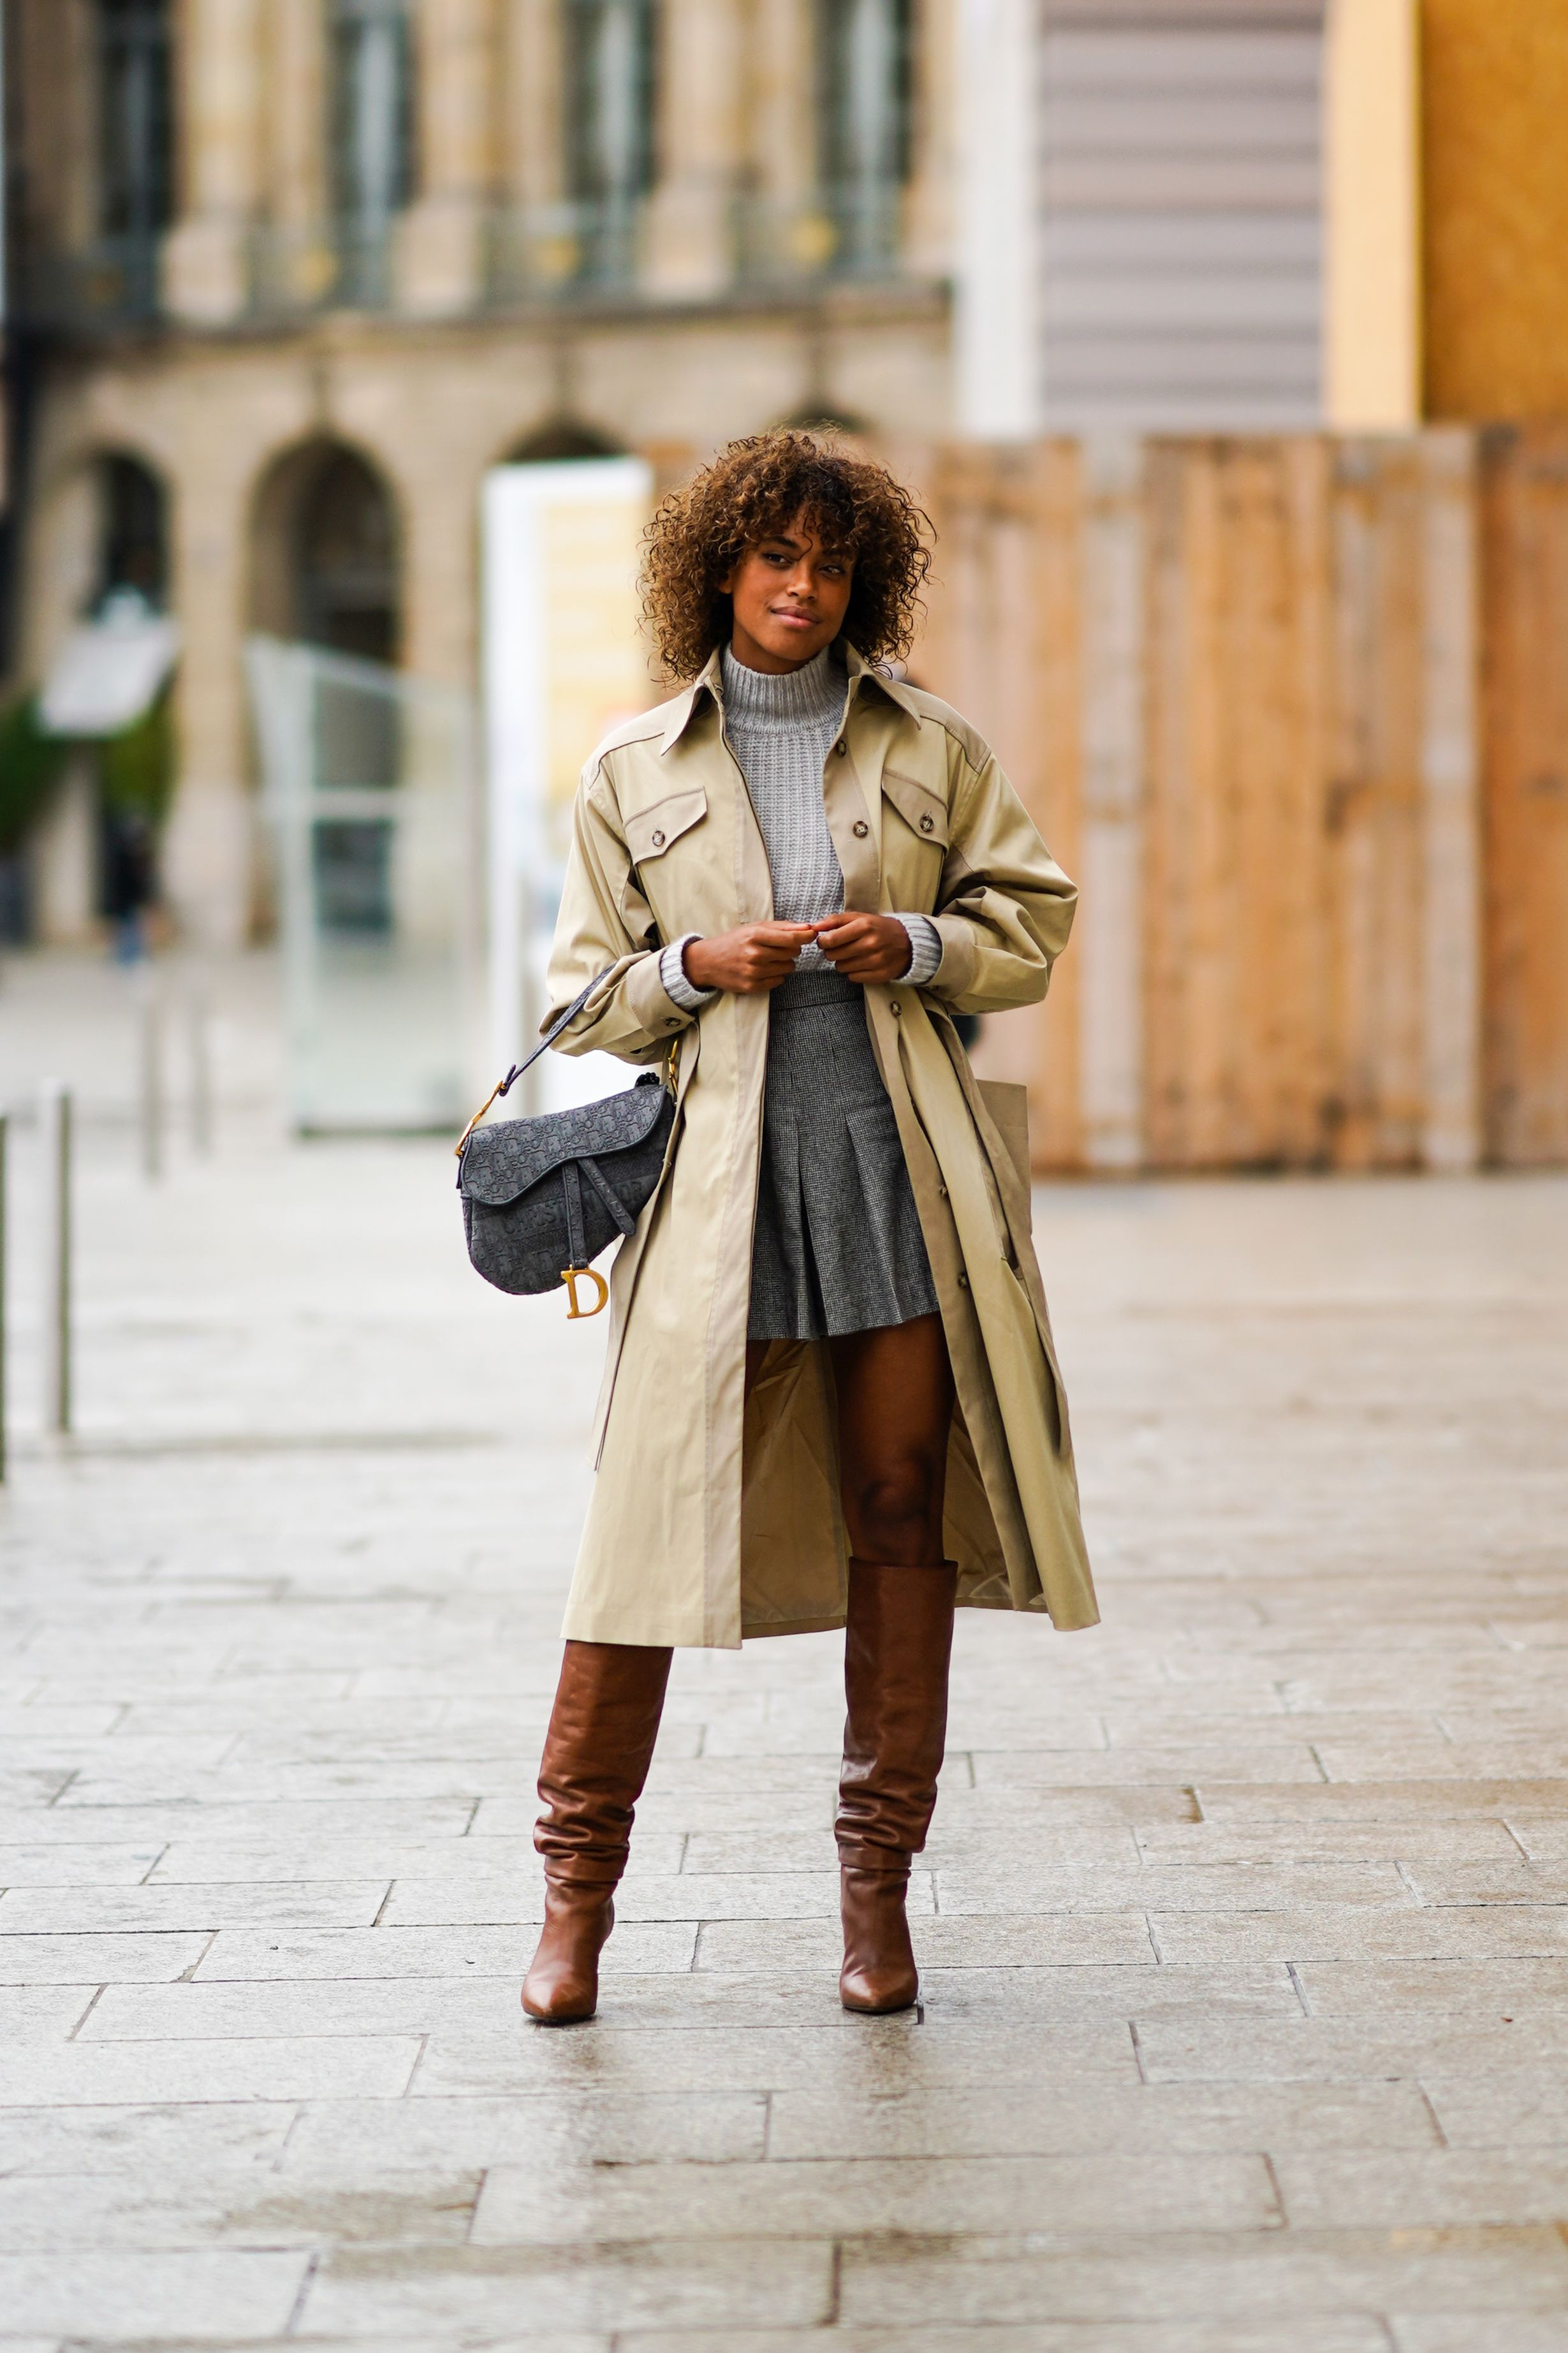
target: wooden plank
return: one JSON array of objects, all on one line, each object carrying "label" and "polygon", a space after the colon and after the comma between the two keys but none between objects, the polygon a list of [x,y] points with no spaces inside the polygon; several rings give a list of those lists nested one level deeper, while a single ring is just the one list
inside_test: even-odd
[{"label": "wooden plank", "polygon": [[1094,436],[1083,444],[1084,512],[1079,585],[1081,606],[1081,907],[1076,928],[1079,955],[1080,1097],[1084,1164],[1099,1170],[1134,1170],[1144,1158],[1143,920],[1144,791],[1143,691],[1145,630],[1142,444],[1129,436]]},{"label": "wooden plank", "polygon": [[1151,474],[1150,856],[1146,953],[1150,1152],[1155,1166],[1310,1166],[1324,1157],[1321,829],[1324,587],[1322,462],[1318,444],[1253,441],[1157,444]]},{"label": "wooden plank", "polygon": [[1484,769],[1486,1145],[1489,1157],[1510,1166],[1560,1165],[1568,1158],[1568,426],[1489,433],[1482,443],[1482,728]]},{"label": "wooden plank", "polygon": [[1448,431],[1424,436],[1425,471],[1423,710],[1421,774],[1424,810],[1424,1165],[1435,1170],[1463,1171],[1476,1166],[1481,1148],[1481,769],[1479,739],[1479,544],[1475,437],[1465,431]]},{"label": "wooden plank", "polygon": [[[1059,863],[1076,878],[1079,869],[1080,786],[1079,547],[1081,525],[1080,462],[1076,444],[1046,442],[1024,451],[972,448],[943,450],[929,470],[929,504],[940,538],[927,618],[910,675],[947,698],[986,736]],[[1076,942],[1040,1006],[987,1018],[974,1059],[982,1074],[1027,1084],[1031,1099],[1031,1143],[1037,1168],[1061,1171],[1082,1166],[1083,1144],[1078,1095],[1079,955]]]},{"label": "wooden plank", "polygon": [[1333,879],[1336,1031],[1333,1158],[1346,1168],[1418,1166],[1421,1149],[1423,866],[1421,763],[1423,506],[1419,473],[1408,444],[1352,440],[1338,444],[1334,487],[1338,665],[1337,757],[1328,818]]}]

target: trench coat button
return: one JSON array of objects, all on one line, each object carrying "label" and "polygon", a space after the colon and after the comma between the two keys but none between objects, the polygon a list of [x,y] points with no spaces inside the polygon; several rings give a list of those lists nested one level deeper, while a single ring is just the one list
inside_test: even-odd
[{"label": "trench coat button", "polygon": [[847,739],[841,737],[837,742],[835,747],[837,756],[843,757],[847,755]]},{"label": "trench coat button", "polygon": [[945,1185],[939,1185],[938,1190],[939,1194],[939,1198],[945,1200],[949,1198],[948,1189]]},{"label": "trench coat button", "polygon": [[934,819],[928,814],[921,816],[920,826],[921,832],[929,834],[934,830]]},{"label": "trench coat button", "polygon": [[901,1005],[900,1000],[894,999],[890,1001],[890,1009],[895,1018],[901,1016]]},{"label": "trench coat button", "polygon": [[652,846],[656,849],[661,849],[665,845],[666,836],[663,830],[655,830],[651,837]]},{"label": "trench coat button", "polygon": [[969,1289],[969,1279],[966,1272],[961,1271],[956,1278],[960,1288]]},{"label": "trench coat button", "polygon": [[866,839],[868,833],[868,826],[865,820],[856,820],[851,828],[855,839]]}]

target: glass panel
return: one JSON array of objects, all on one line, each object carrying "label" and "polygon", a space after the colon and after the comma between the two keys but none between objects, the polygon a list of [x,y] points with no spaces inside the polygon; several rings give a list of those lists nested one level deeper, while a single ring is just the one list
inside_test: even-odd
[{"label": "glass panel", "polygon": [[248,643],[247,666],[269,813],[276,839],[285,978],[289,1102],[294,1124],[306,1130],[459,1128],[472,1107],[483,982],[475,712],[470,697],[359,659],[261,638]]},{"label": "glass panel", "polygon": [[650,0],[568,0],[569,165],[571,183],[574,275],[601,281],[624,282],[633,275],[636,263],[635,235],[639,201],[651,185],[655,31]]},{"label": "glass panel", "polygon": [[897,257],[900,194],[910,166],[910,0],[821,0],[819,22],[822,168],[827,207],[837,235],[833,267],[850,275],[884,271]]},{"label": "glass panel", "polygon": [[100,228],[110,239],[152,239],[172,218],[172,137],[170,90],[170,34],[166,0],[99,0],[100,81]]},{"label": "glass panel", "polygon": [[413,54],[406,0],[331,0],[331,152],[340,249],[339,300],[368,305],[384,304],[390,295],[391,228],[395,216],[411,198],[415,175]]}]

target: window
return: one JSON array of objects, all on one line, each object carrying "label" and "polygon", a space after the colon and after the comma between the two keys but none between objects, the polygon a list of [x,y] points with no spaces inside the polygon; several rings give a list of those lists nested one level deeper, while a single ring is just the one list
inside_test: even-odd
[{"label": "window", "polygon": [[646,194],[652,179],[655,27],[652,0],[567,0],[568,158],[571,195],[585,210],[582,265],[588,275],[618,275],[630,266],[630,219],[638,199]]},{"label": "window", "polygon": [[819,39],[821,168],[829,210],[838,230],[837,266],[854,272],[884,269],[897,251],[900,194],[910,168],[911,0],[819,0]]},{"label": "window", "polygon": [[341,293],[350,301],[384,301],[388,290],[389,233],[393,217],[412,197],[414,180],[414,97],[413,48],[407,0],[331,0],[331,151],[342,255]]},{"label": "window", "polygon": [[108,238],[148,241],[168,226],[172,214],[172,129],[169,12],[165,0],[98,0],[100,64],[99,178],[100,231]]}]

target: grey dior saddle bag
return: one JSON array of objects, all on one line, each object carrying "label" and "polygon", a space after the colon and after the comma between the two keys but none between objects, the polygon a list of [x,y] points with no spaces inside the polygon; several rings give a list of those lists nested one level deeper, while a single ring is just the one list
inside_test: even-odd
[{"label": "grey dior saddle bag", "polygon": [[[601,972],[563,1012],[521,1064],[512,1067],[471,1122],[457,1149],[466,1240],[471,1264],[492,1285],[513,1295],[540,1293],[565,1285],[571,1318],[597,1314],[606,1303],[609,1287],[590,1263],[616,1236],[630,1237],[658,1182],[674,1122],[675,1102],[659,1072],[647,1071],[628,1089],[597,1102],[543,1115],[479,1125],[488,1112],[568,1026],[606,975]],[[597,1288],[594,1305],[583,1308],[576,1286],[584,1274]]]}]

